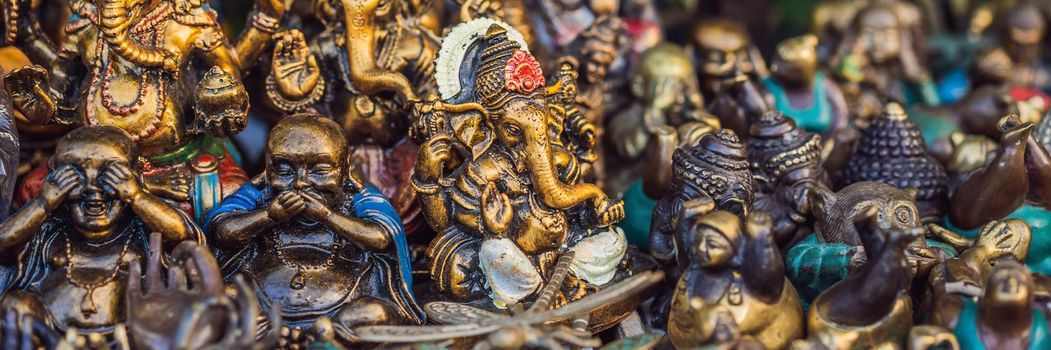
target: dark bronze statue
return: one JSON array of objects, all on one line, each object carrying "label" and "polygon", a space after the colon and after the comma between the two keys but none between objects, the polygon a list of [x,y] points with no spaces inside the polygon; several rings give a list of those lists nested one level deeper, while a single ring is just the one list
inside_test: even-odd
[{"label": "dark bronze statue", "polygon": [[420,324],[424,317],[411,292],[412,279],[404,233],[401,223],[390,203],[372,186],[365,184],[352,173],[347,156],[347,142],[338,123],[320,115],[298,114],[285,118],[274,127],[268,139],[265,174],[256,182],[248,183],[220,204],[211,214],[206,227],[223,262],[224,274],[229,281],[235,273],[242,273],[259,296],[263,312],[279,308],[289,328],[312,328],[319,318],[331,318],[336,330],[344,340],[350,340],[349,331],[354,327],[371,324]]},{"label": "dark bronze statue", "polygon": [[828,349],[899,348],[906,343],[912,324],[912,304],[909,294],[913,273],[905,253],[910,244],[923,236],[923,228],[884,224],[877,221],[883,216],[877,206],[862,208],[851,224],[859,226],[857,230],[869,233],[862,236],[868,261],[859,269],[821,293],[810,306],[807,318],[808,339],[798,342],[816,344]]},{"label": "dark bronze statue", "polygon": [[351,146],[352,163],[366,181],[380,189],[391,201],[405,222],[406,232],[412,234],[425,226],[415,194],[410,184],[410,169],[415,160],[418,146],[406,138],[412,104],[420,96],[435,92],[437,87],[433,77],[439,38],[417,21],[425,14],[412,2],[377,0],[361,4],[340,0],[320,0],[315,3],[313,14],[324,27],[307,41],[303,34],[295,30],[277,33],[271,68],[266,79],[266,94],[270,103],[283,114],[308,111],[330,116],[341,124]]},{"label": "dark bronze statue", "polygon": [[752,209],[765,212],[772,216],[774,240],[781,246],[795,237],[797,229],[806,225],[810,212],[807,194],[813,186],[827,188],[828,180],[821,163],[822,143],[820,136],[798,127],[794,120],[778,111],[769,111],[751,125],[747,147],[752,170],[755,180],[755,199]]},{"label": "dark bronze statue", "polygon": [[[120,348],[126,348],[130,345],[138,349],[229,349],[246,350],[271,348],[276,342],[277,331],[257,340],[257,318],[259,314],[259,300],[241,276],[235,278],[232,290],[236,295],[227,295],[218,263],[207,247],[192,241],[182,241],[172,251],[170,260],[163,260],[160,234],[154,233],[151,237],[145,272],[138,262],[130,263],[125,301],[127,305],[126,338],[116,337]],[[272,311],[269,317],[271,324],[281,325],[280,314]],[[162,273],[163,269],[167,274],[167,280]]]},{"label": "dark bronze statue", "polygon": [[126,292],[129,268],[150,250],[163,248],[150,244],[149,232],[160,232],[163,244],[169,247],[182,240],[204,241],[197,228],[185,214],[147,191],[137,170],[139,153],[133,140],[126,132],[112,126],[87,126],[72,131],[60,141],[49,163],[51,168],[38,196],[29,202],[0,226],[0,243],[5,257],[14,268],[5,280],[2,306],[33,315],[59,330],[74,328],[82,332],[111,333],[115,325],[125,320],[126,308],[123,296]]},{"label": "dark bronze statue", "polygon": [[825,135],[848,126],[850,117],[845,98],[832,77],[828,77],[820,70],[817,49],[818,42],[816,36],[808,35],[786,40],[777,46],[776,54],[771,63],[770,76],[762,80],[766,89],[774,98],[776,108],[794,119],[799,126],[808,131],[820,133]]},{"label": "dark bronze statue", "polygon": [[938,104],[938,97],[929,74],[924,66],[914,43],[918,39],[895,5],[881,0],[866,6],[858,12],[852,24],[830,59],[831,68],[835,70],[844,90],[854,123],[862,127],[866,126],[870,119],[879,115],[882,104],[888,100],[906,102],[906,90],[914,89],[920,97],[920,102],[928,104]]},{"label": "dark bronze statue", "polygon": [[953,295],[938,302],[939,309],[931,315],[933,323],[954,330],[959,342],[969,348],[1000,349],[1036,349],[1051,346],[1046,316],[1042,309],[1034,306],[1038,304],[1035,300],[1038,289],[1033,277],[1025,267],[1016,261],[1004,260],[999,262],[989,271],[987,279],[983,281],[984,289],[979,290],[979,297]]},{"label": "dark bronze statue", "polygon": [[[863,265],[872,254],[864,244],[866,237],[878,233],[861,231],[851,223],[870,208],[879,212],[875,219],[880,227],[894,227],[899,230],[923,229],[923,224],[915,201],[916,189],[903,190],[880,182],[859,182],[846,187],[835,193],[820,187],[811,187],[807,200],[813,217],[815,234],[807,236],[793,245],[786,253],[789,277],[797,287],[804,300],[810,300],[833,284],[843,279]],[[905,254],[915,275],[925,276],[932,266],[945,259],[946,255],[955,255],[955,250],[943,245],[934,246],[932,241],[911,240]]]},{"label": "dark bronze statue", "polygon": [[715,210],[726,211],[742,219],[746,217],[752,205],[754,195],[752,182],[753,178],[746,150],[732,130],[723,129],[703,135],[698,143],[688,148],[683,147],[675,150],[672,163],[673,175],[665,195],[657,202],[652,215],[649,234],[650,252],[663,266],[668,277],[665,288],[652,307],[658,318],[655,324],[661,324],[668,313],[675,283],[679,279],[680,273],[690,265],[690,246],[682,242],[687,238],[679,237],[678,220],[684,207],[697,207],[702,204],[710,206]]},{"label": "dark bronze statue", "polygon": [[911,121],[900,104],[891,102],[884,107],[882,113],[872,121],[868,128],[862,131],[854,152],[848,159],[843,170],[842,181],[845,185],[865,181],[877,181],[886,183],[902,189],[917,189],[916,199],[922,221],[927,222],[939,222],[946,208],[947,192],[947,176],[943,165],[928,153],[925,143],[915,123]]},{"label": "dark bronze statue", "polygon": [[726,342],[730,339],[720,339],[719,332],[727,317],[736,325],[739,337],[752,337],[766,348],[774,349],[785,348],[790,342],[803,336],[804,330],[802,306],[795,289],[785,276],[784,263],[774,241],[771,217],[766,213],[752,212],[744,223],[734,214],[719,210],[708,212],[713,206],[686,202],[678,220],[679,236],[685,239],[676,243],[686,246],[681,250],[688,250],[689,265],[682,273],[672,299],[667,329],[672,342],[676,348],[682,349]]},{"label": "dark bronze statue", "polygon": [[691,41],[687,48],[697,68],[698,78],[704,98],[707,103],[707,109],[720,119],[722,126],[742,135],[747,134],[749,124],[768,109],[765,93],[759,91],[760,80],[768,76],[765,63],[742,25],[732,20],[724,19],[714,19],[701,22],[693,29]]}]

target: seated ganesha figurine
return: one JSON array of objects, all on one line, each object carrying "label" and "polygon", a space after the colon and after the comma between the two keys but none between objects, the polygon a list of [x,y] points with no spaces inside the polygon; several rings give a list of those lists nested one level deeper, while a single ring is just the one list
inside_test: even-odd
[{"label": "seated ganesha figurine", "polygon": [[72,131],[59,141],[54,156],[49,160],[50,170],[39,194],[0,226],[0,256],[11,270],[0,269],[3,295],[0,308],[43,320],[49,327],[59,331],[75,328],[82,333],[111,334],[117,324],[124,322],[126,312],[124,300],[130,264],[135,264],[152,249],[161,249],[150,242],[150,232],[159,232],[163,244],[169,248],[184,240],[196,240],[203,245],[203,238],[188,216],[145,190],[140,174],[134,170],[138,159],[138,151],[132,138],[119,128],[107,126],[86,126]]},{"label": "seated ganesha figurine", "polygon": [[205,229],[212,238],[226,279],[231,280],[236,273],[241,273],[259,296],[263,314],[279,307],[283,319],[289,327],[310,328],[322,317],[330,318],[337,334],[346,339],[350,328],[363,325],[386,324],[420,324],[424,317],[411,292],[412,279],[404,230],[394,209],[375,187],[363,183],[350,170],[347,142],[339,125],[327,117],[313,114],[297,114],[285,118],[272,128],[267,145],[265,174],[256,181],[245,184],[210,213]]},{"label": "seated ganesha figurine", "polygon": [[431,274],[440,292],[457,301],[482,303],[500,308],[527,301],[539,291],[543,277],[566,250],[575,252],[567,285],[562,292],[568,302],[584,296],[589,289],[611,282],[621,269],[627,246],[623,232],[610,226],[624,218],[622,203],[607,196],[598,186],[581,182],[579,161],[563,142],[563,128],[546,96],[544,77],[539,63],[527,50],[521,35],[505,24],[489,19],[480,19],[455,27],[443,42],[437,74],[442,99],[432,95],[416,110],[421,116],[413,132],[422,142],[413,180],[428,222],[438,234],[429,248]]}]

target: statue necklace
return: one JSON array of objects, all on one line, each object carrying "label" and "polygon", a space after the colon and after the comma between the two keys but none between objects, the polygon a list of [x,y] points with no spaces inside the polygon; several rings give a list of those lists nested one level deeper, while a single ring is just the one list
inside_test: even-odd
[{"label": "statue necklace", "polygon": [[274,245],[277,258],[282,265],[287,266],[295,267],[297,271],[290,282],[289,287],[295,290],[299,290],[305,288],[305,278],[303,274],[304,271],[311,272],[323,271],[332,268],[335,264],[335,260],[338,250],[341,246],[339,238],[334,236],[333,241],[329,248],[330,254],[323,263],[316,265],[310,265],[298,263],[290,263],[284,253],[279,241],[275,238],[275,244]]},{"label": "statue necklace", "polygon": [[65,277],[68,282],[81,289],[86,290],[86,294],[83,298],[80,305],[81,311],[84,315],[89,316],[97,312],[96,305],[93,296],[95,289],[105,285],[115,280],[119,272],[121,265],[128,251],[131,241],[130,237],[126,238],[120,253],[113,269],[108,276],[100,281],[89,283],[77,280],[73,271],[75,254],[74,256],[71,241],[67,233],[65,237],[66,252],[65,250],[66,260],[66,272]]}]

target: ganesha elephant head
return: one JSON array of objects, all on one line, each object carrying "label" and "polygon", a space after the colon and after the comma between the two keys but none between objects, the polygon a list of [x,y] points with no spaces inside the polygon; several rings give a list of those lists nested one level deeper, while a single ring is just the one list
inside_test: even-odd
[{"label": "ganesha elephant head", "polygon": [[[173,57],[173,53],[166,51],[164,47],[149,47],[135,41],[128,36],[135,19],[157,2],[153,0],[97,0],[100,11],[100,28],[103,40],[111,47],[114,53],[136,65],[149,68],[164,68],[174,71],[178,69],[178,64]],[[183,0],[192,2],[193,0]]]},{"label": "ganesha elephant head", "polygon": [[514,172],[528,178],[538,199],[547,207],[559,210],[569,209],[587,201],[591,206],[597,222],[601,227],[618,221],[624,216],[620,203],[610,199],[602,189],[590,183],[572,183],[560,177],[560,171],[568,165],[564,157],[559,156],[555,146],[560,142],[552,133],[550,110],[542,96],[531,97],[518,97],[507,101],[503,108],[491,113],[485,113],[482,118],[470,118],[478,121],[473,126],[464,123],[454,123],[454,138],[468,146],[473,160],[488,152],[502,152],[510,158]]}]

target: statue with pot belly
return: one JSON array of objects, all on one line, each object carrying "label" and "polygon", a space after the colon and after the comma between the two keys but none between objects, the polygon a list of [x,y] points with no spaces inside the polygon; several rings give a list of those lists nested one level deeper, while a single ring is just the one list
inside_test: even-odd
[{"label": "statue with pot belly", "polygon": [[622,232],[613,225],[624,217],[622,202],[610,198],[599,187],[581,180],[579,162],[568,144],[562,141],[566,130],[559,107],[549,103],[548,93],[557,93],[564,79],[546,88],[543,72],[519,33],[500,21],[481,19],[456,26],[445,39],[436,72],[441,96],[429,96],[418,108],[421,116],[412,132],[423,141],[417,161],[413,183],[420,196],[427,222],[439,233],[429,246],[431,276],[438,291],[449,299],[500,308],[533,301],[543,281],[561,255],[573,252],[569,278],[559,293],[563,301],[572,301],[625,275],[624,261],[627,245]]},{"label": "statue with pot belly", "polygon": [[[193,239],[203,244],[203,236],[187,215],[146,190],[137,169],[138,151],[132,137],[122,130],[112,126],[87,126],[73,130],[58,142],[54,156],[49,161],[50,169],[39,194],[0,225],[0,251],[12,268],[11,275],[3,277],[1,306],[4,310],[13,309],[23,315],[31,315],[53,329],[63,332],[74,327],[81,333],[111,334],[117,324],[124,322],[127,308],[124,301],[130,265],[135,264],[150,251],[171,248],[180,241]],[[151,245],[149,232],[159,232],[162,239]]]},{"label": "statue with pot belly", "polygon": [[259,297],[263,314],[278,308],[287,327],[295,329],[314,329],[321,318],[328,318],[342,341],[353,341],[350,331],[353,327],[380,324],[421,324],[425,319],[412,293],[412,278],[404,231],[395,210],[376,188],[363,182],[353,174],[347,158],[347,142],[339,125],[327,117],[311,114],[296,114],[283,119],[272,130],[267,143],[266,172],[257,182],[246,183],[211,212],[205,228],[212,239],[227,280],[241,272]]},{"label": "statue with pot belly", "polygon": [[405,136],[412,102],[436,90],[434,78],[434,60],[437,54],[439,38],[417,20],[426,13],[417,13],[423,8],[401,1],[384,0],[370,1],[365,7],[348,0],[316,1],[313,12],[323,26],[320,32],[308,39],[296,29],[276,34],[277,43],[272,53],[271,68],[266,78],[266,96],[270,106],[284,113],[313,112],[331,117],[341,124],[351,145],[351,160],[364,179],[378,188],[390,199],[405,223],[407,233],[411,234],[425,227],[415,193],[409,183],[418,145]]}]

